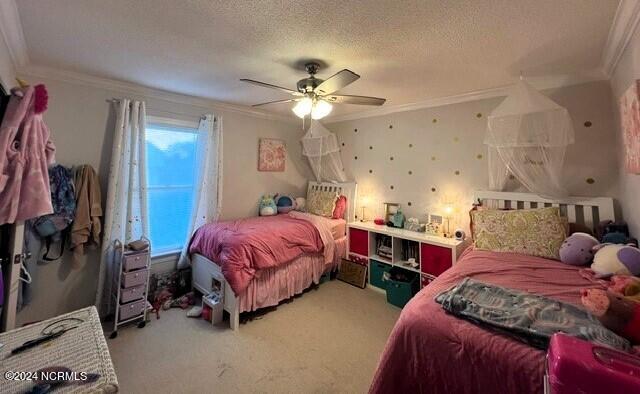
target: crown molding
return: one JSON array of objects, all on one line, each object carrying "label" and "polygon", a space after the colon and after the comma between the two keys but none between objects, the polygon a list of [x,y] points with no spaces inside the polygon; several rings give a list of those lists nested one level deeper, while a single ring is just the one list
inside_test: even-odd
[{"label": "crown molding", "polygon": [[635,31],[640,19],[640,1],[636,0],[621,0],[616,11],[603,52],[602,65],[605,75],[610,79],[622,55]]},{"label": "crown molding", "polygon": [[7,45],[13,65],[16,70],[28,64],[29,62],[27,47],[17,6],[14,0],[2,0],[0,3],[0,31]]},{"label": "crown molding", "polygon": [[[383,106],[371,110],[327,117],[324,123],[334,123],[344,121],[387,115],[402,112],[442,106],[499,97],[508,96],[509,88],[514,85],[506,85],[498,87],[478,90],[455,95],[431,99],[405,104]],[[539,90],[551,89],[608,79],[600,69],[598,69],[579,75],[567,75],[540,77],[527,77],[526,81]]]},{"label": "crown molding", "polygon": [[189,105],[222,111],[234,112],[259,118],[297,124],[296,118],[275,114],[246,106],[226,103],[205,98],[186,95],[144,86],[138,84],[71,71],[44,66],[28,65],[17,70],[18,75],[27,79],[35,79],[42,78],[97,88],[112,91],[116,94],[128,94],[141,96],[179,104]]}]

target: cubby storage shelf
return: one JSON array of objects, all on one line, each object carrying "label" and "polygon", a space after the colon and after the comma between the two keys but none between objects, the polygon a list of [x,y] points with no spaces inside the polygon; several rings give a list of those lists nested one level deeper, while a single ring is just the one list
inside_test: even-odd
[{"label": "cubby storage shelf", "polygon": [[[455,263],[462,252],[470,243],[466,240],[459,240],[426,234],[403,229],[392,228],[384,225],[377,225],[372,222],[353,222],[348,224],[349,232],[349,252],[369,259],[369,284],[375,287],[381,288],[379,278],[370,277],[381,273],[381,268],[371,269],[372,262],[382,263],[421,274],[421,286],[423,287]],[[377,239],[381,236],[391,237],[391,259],[377,255]],[[417,249],[416,261],[419,265],[414,268],[409,265],[402,251],[403,245],[410,245],[414,242],[411,253],[415,254]]]}]

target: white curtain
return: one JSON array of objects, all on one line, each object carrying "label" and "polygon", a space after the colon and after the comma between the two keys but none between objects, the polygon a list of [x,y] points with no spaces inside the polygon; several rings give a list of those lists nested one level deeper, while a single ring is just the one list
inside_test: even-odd
[{"label": "white curtain", "polygon": [[194,193],[193,207],[188,232],[185,236],[185,242],[178,263],[178,268],[186,268],[189,264],[188,245],[193,232],[204,224],[218,220],[221,211],[222,201],[222,123],[220,118],[212,115],[206,115],[200,120],[197,145],[197,159],[195,163],[199,163],[195,178],[196,189]]},{"label": "white curtain", "polygon": [[566,147],[574,142],[574,130],[568,111],[521,80],[511,91],[509,95],[492,113],[488,118],[488,126],[485,141],[489,148],[490,187],[498,191],[505,187],[508,173],[513,174],[521,184],[531,192],[545,197],[554,198],[566,196],[568,192],[563,188],[562,175]]},{"label": "white curtain", "polygon": [[303,148],[303,153],[307,158],[318,182],[327,181],[345,182],[347,179],[344,169],[336,136],[322,125],[318,120],[312,120],[310,127],[302,140]]},{"label": "white curtain", "polygon": [[124,244],[134,240],[149,236],[147,215],[147,195],[145,165],[145,125],[146,111],[144,102],[126,99],[121,99],[118,104],[116,124],[113,143],[107,194],[106,209],[96,303],[102,317],[112,312],[115,306],[114,291],[114,281],[117,269],[117,242]]}]

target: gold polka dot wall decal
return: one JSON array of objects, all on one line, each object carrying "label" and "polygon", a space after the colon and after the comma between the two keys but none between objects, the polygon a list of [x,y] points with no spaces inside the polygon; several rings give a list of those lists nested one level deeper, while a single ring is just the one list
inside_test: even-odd
[{"label": "gold polka dot wall decal", "polygon": [[433,161],[437,160],[436,159],[436,156],[432,156],[431,159]]},{"label": "gold polka dot wall decal", "polygon": [[590,121],[586,121],[585,123],[584,121],[584,126],[586,127],[590,127],[592,126],[592,122]]},{"label": "gold polka dot wall decal", "polygon": [[373,148],[373,146],[369,146],[369,149],[372,150]]},{"label": "gold polka dot wall decal", "polygon": [[393,161],[394,159],[393,155],[392,157],[391,155],[390,160]]},{"label": "gold polka dot wall decal", "polygon": [[459,141],[459,137],[454,137],[453,140],[454,142],[458,142]]},{"label": "gold polka dot wall decal", "polygon": [[341,145],[344,146],[345,146],[345,143],[343,141]]},{"label": "gold polka dot wall decal", "polygon": [[592,178],[587,178],[586,181],[587,184],[594,184],[595,182],[596,181]]},{"label": "gold polka dot wall decal", "polygon": [[482,117],[482,113],[477,113],[476,116],[477,118],[481,118]]},{"label": "gold polka dot wall decal", "polygon": [[391,184],[390,189],[393,190],[394,188],[393,184],[392,186]]},{"label": "gold polka dot wall decal", "polygon": [[457,169],[454,173],[456,174],[454,175],[460,175],[460,171],[458,170]]},{"label": "gold polka dot wall decal", "polygon": [[413,146],[413,144],[409,144],[409,148],[412,148]]},{"label": "gold polka dot wall decal", "polygon": [[435,118],[432,120],[432,123],[437,123],[438,120]]},{"label": "gold polka dot wall decal", "polygon": [[436,192],[436,188],[434,187],[432,187],[431,190],[432,192]]},{"label": "gold polka dot wall decal", "polygon": [[370,174],[373,173],[373,172],[370,168],[369,171]]},{"label": "gold polka dot wall decal", "polygon": [[482,154],[478,154],[476,157],[478,158],[476,159],[482,159],[483,157],[483,155]]},{"label": "gold polka dot wall decal", "polygon": [[410,206],[412,205],[412,202],[408,202],[407,205]]},{"label": "gold polka dot wall decal", "polygon": [[393,125],[389,125],[389,129],[392,129],[393,127]]},{"label": "gold polka dot wall decal", "polygon": [[412,175],[412,171],[410,169],[408,172],[409,175]]},{"label": "gold polka dot wall decal", "polygon": [[358,156],[354,156],[354,159],[357,160],[358,158]]}]

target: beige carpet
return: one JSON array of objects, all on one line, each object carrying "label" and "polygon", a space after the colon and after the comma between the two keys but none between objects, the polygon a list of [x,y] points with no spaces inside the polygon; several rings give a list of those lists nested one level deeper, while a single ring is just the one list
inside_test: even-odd
[{"label": "beige carpet", "polygon": [[362,290],[337,280],[320,285],[317,290],[312,290],[246,324],[241,324],[239,331],[233,332],[227,327],[213,327],[202,319],[186,319],[184,310],[174,309],[162,313],[160,321],[153,318],[145,328],[139,329],[134,326],[121,328],[118,338],[108,341],[122,393],[193,393],[214,392],[218,393],[255,392],[283,393],[288,392],[322,393],[329,392],[362,393],[367,391],[384,344],[401,310],[386,303],[385,295],[368,289]]}]

